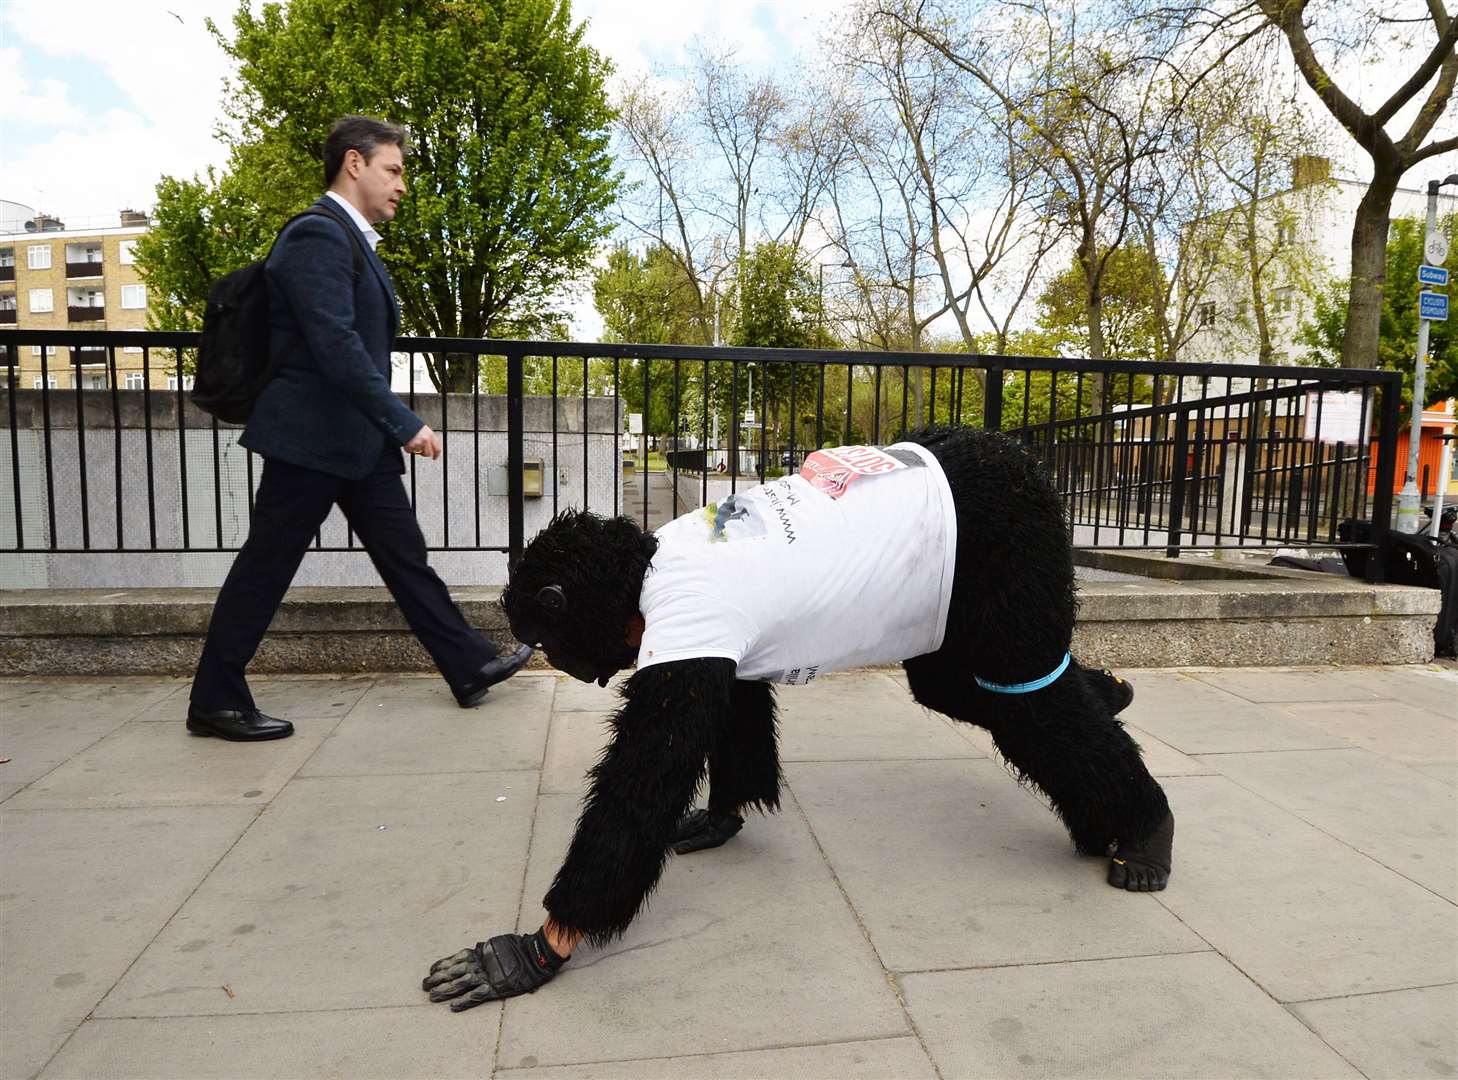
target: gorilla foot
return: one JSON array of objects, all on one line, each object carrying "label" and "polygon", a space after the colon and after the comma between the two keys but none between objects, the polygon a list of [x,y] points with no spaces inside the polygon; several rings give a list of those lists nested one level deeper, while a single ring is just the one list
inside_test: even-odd
[{"label": "gorilla foot", "polygon": [[1151,836],[1137,844],[1120,844],[1111,858],[1107,880],[1110,885],[1130,891],[1160,891],[1166,888],[1172,865],[1172,845],[1174,830],[1174,817],[1169,812]]},{"label": "gorilla foot", "polygon": [[697,808],[688,811],[679,821],[670,839],[670,849],[679,855],[720,846],[739,832],[743,824],[743,818],[738,815]]}]

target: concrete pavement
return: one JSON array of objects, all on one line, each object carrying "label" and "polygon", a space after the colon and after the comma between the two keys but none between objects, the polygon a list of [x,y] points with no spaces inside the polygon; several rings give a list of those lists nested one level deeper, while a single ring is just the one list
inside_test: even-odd
[{"label": "concrete pavement", "polygon": [[719,850],[672,860],[650,907],[619,944],[580,951],[560,977],[538,994],[456,1015],[427,1001],[418,984],[431,960],[497,932],[538,926],[541,898],[562,855],[613,695],[544,673],[526,673],[495,689],[481,710],[459,711],[438,679],[410,675],[259,678],[259,706],[296,720],[297,736],[244,746],[184,735],[185,682],[162,679],[0,679],[0,853],[0,1076],[7,1077],[975,1077],[1438,1077],[1458,1074],[1458,814],[1458,669],[1446,667],[1130,670],[1139,695],[1126,716],[1178,816],[1174,880],[1160,895],[1126,895],[1103,885],[1104,860],[1075,857],[1055,818],[1001,768],[984,736],[915,707],[897,670],[852,672],[781,692],[785,806]]}]

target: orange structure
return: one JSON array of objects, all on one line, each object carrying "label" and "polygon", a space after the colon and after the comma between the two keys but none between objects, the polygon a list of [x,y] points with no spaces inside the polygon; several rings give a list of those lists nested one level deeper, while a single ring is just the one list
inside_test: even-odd
[{"label": "orange structure", "polygon": [[[1423,411],[1416,482],[1425,502],[1430,499],[1438,488],[1443,441],[1440,436],[1453,433],[1458,422],[1454,399],[1449,399]],[[1410,439],[1410,425],[1403,424],[1398,436],[1395,468],[1391,489],[1394,495],[1399,494],[1404,486]],[[1458,493],[1458,481],[1453,474],[1458,471],[1458,446],[1454,446],[1449,459],[1449,474],[1443,487],[1445,503]],[[1374,442],[1371,452],[1367,489],[1369,495],[1375,493],[1377,484],[1376,473],[1377,446]]]}]

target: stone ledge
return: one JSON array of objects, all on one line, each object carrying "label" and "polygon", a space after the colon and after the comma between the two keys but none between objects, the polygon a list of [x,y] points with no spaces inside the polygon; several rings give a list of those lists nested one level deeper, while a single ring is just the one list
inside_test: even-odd
[{"label": "stone ledge", "polygon": [[[1102,666],[1251,666],[1335,663],[1414,663],[1432,659],[1432,628],[1442,601],[1438,591],[1294,572],[1294,579],[1094,581],[1081,583],[1081,606],[1074,647],[1085,662]],[[190,674],[196,664],[216,593],[210,588],[118,590],[0,590],[0,675],[51,674]],[[291,589],[250,669],[262,673],[427,671],[433,668],[384,587]],[[453,588],[452,594],[469,621],[499,641],[510,638],[496,587]]]}]

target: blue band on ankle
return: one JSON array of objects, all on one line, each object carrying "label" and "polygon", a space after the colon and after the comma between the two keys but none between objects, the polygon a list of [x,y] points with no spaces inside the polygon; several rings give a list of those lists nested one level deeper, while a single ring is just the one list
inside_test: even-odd
[{"label": "blue band on ankle", "polygon": [[1066,653],[1061,662],[1051,673],[1037,680],[1015,684],[1001,684],[990,682],[974,675],[977,685],[988,691],[1004,694],[1022,694],[1041,690],[1055,681],[1064,673],[1071,661],[1071,653]]}]

